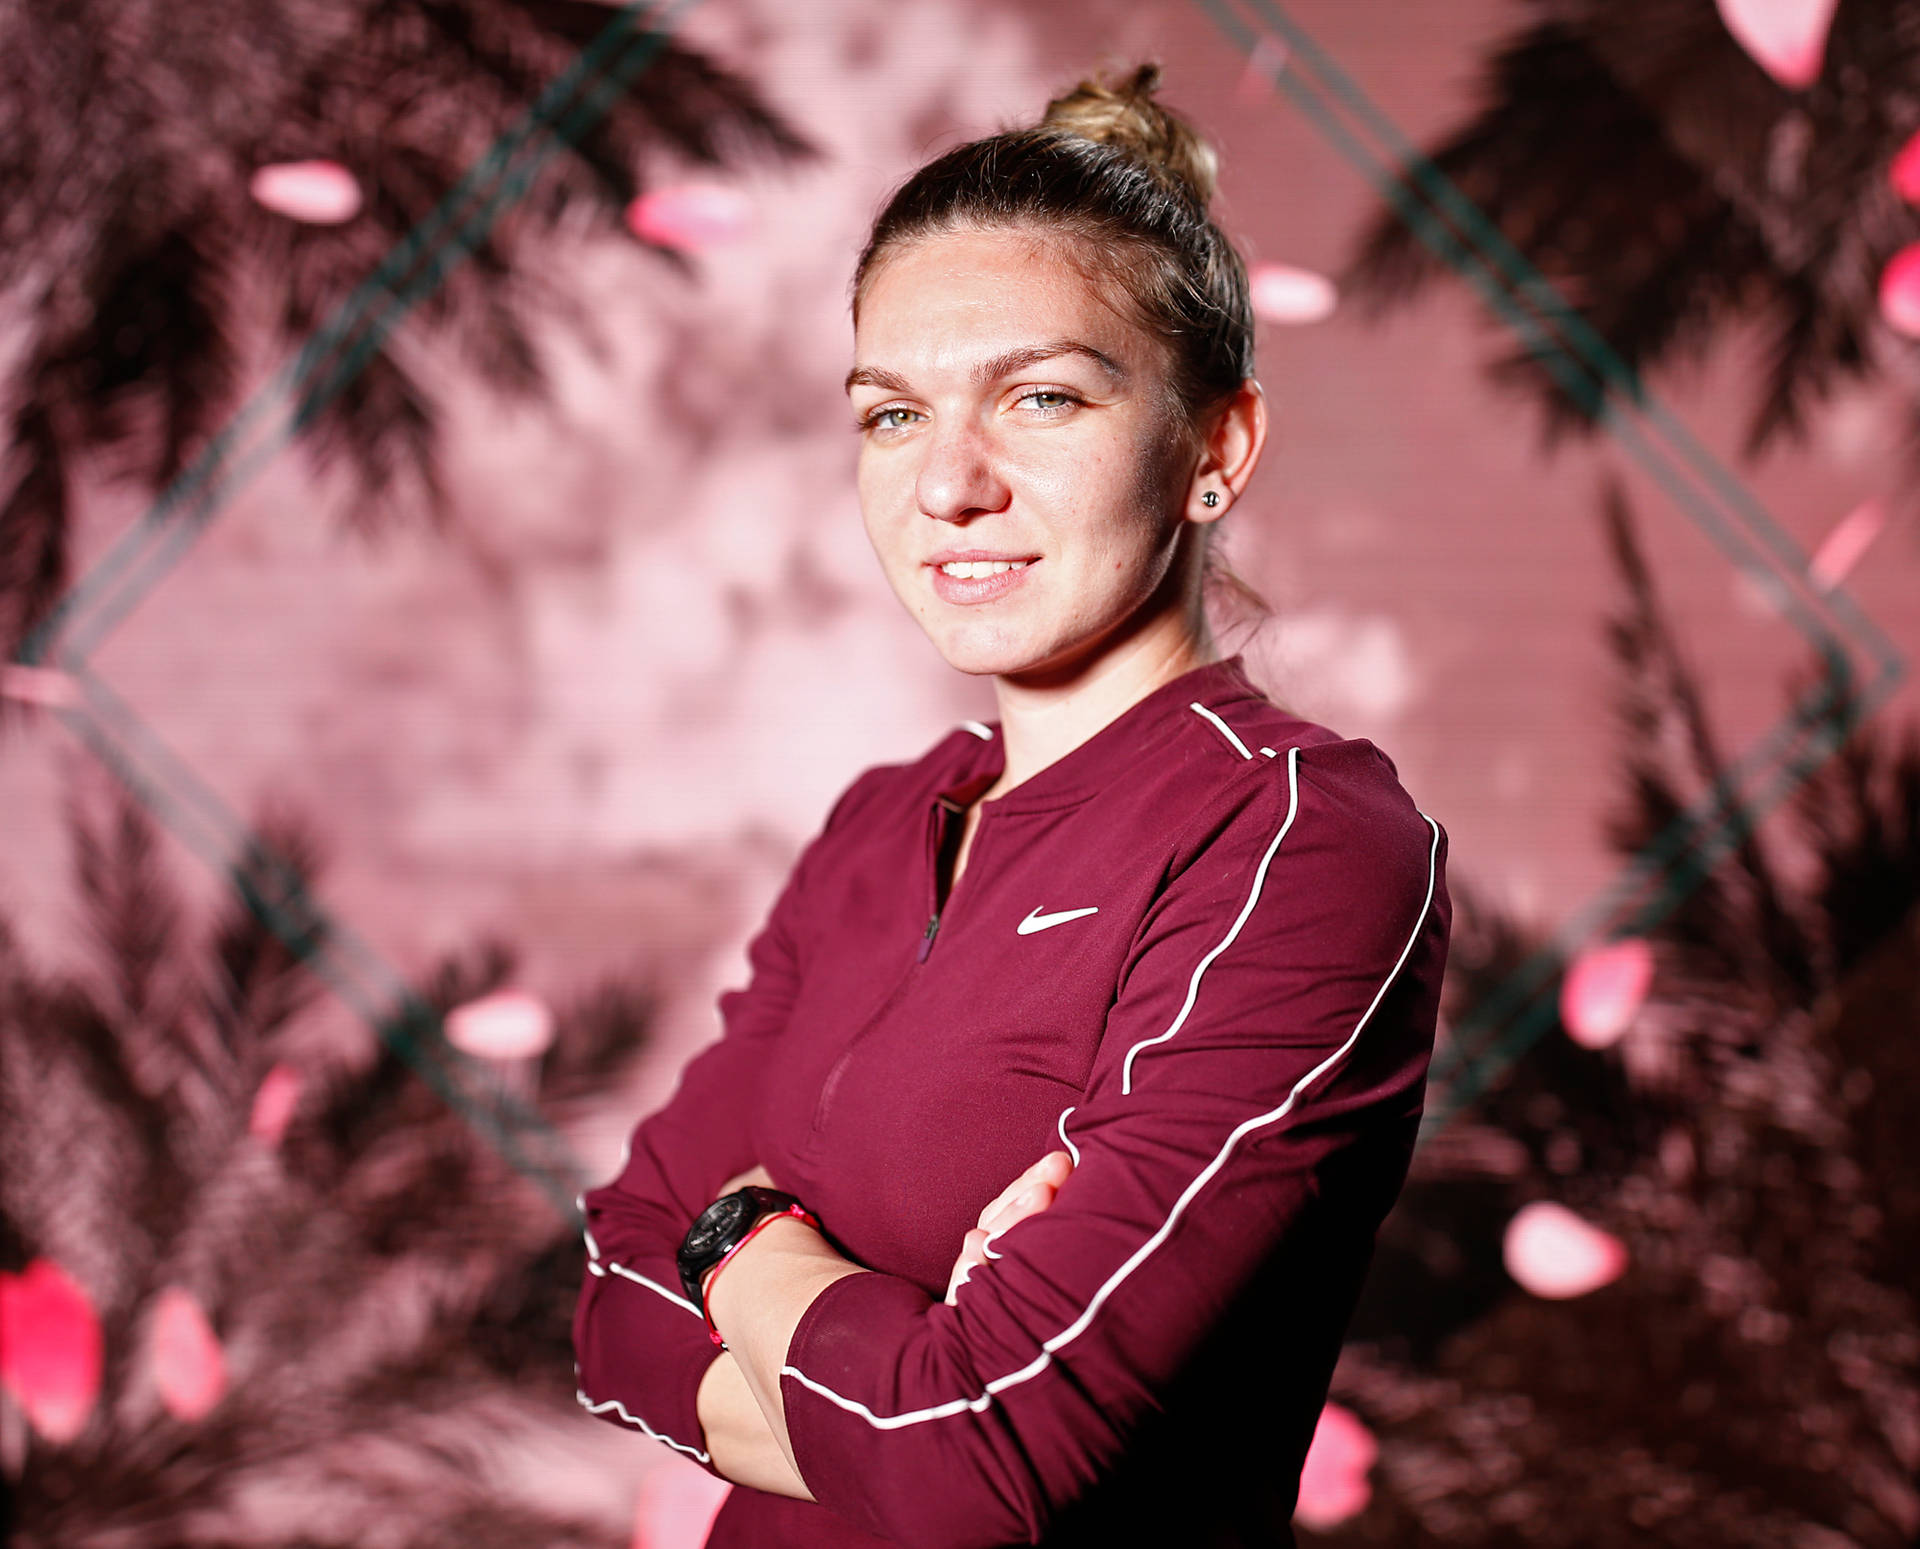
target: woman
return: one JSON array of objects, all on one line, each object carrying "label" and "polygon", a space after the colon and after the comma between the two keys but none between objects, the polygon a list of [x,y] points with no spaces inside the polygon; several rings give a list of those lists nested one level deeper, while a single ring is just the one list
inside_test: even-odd
[{"label": "woman", "polygon": [[620,1178],[586,1196],[589,1266],[575,1328],[581,1403],[738,1483],[713,1528],[712,1545],[1284,1543],[1298,1474],[1379,1222],[1398,1191],[1416,1132],[1445,949],[1444,835],[1403,793],[1384,754],[1278,710],[1212,649],[1202,606],[1212,528],[1248,486],[1267,434],[1242,262],[1206,215],[1212,152],[1152,100],[1151,66],[1117,89],[1090,82],[1051,106],[1042,125],[962,146],[920,170],[883,210],[855,277],[854,407],[864,521],[892,587],[952,666],[994,678],[1000,722],[959,728],[913,764],[867,771],[839,800],[750,948],[751,984],[722,998],[725,1037],[689,1065],[669,1105],[638,1128]]}]

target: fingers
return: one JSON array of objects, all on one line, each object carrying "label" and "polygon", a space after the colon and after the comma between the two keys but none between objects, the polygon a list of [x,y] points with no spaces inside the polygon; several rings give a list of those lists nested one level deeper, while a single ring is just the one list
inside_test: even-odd
[{"label": "fingers", "polygon": [[973,1268],[998,1256],[992,1249],[993,1239],[1020,1221],[1046,1210],[1074,1170],[1071,1156],[1063,1150],[1051,1152],[1029,1167],[980,1212],[977,1227],[966,1234],[960,1254],[954,1265],[945,1299],[952,1306],[959,1286],[965,1283]]},{"label": "fingers", "polygon": [[945,1297],[946,1305],[954,1305],[958,1288],[965,1283],[972,1270],[986,1259],[985,1249],[988,1234],[985,1230],[976,1228],[965,1235],[961,1252],[953,1267]]},{"label": "fingers", "polygon": [[1038,1181],[1045,1182],[1057,1190],[1070,1178],[1074,1170],[1074,1163],[1070,1154],[1064,1150],[1056,1150],[1042,1157],[1029,1171],[1035,1174]]},{"label": "fingers", "polygon": [[991,1227],[991,1221],[1036,1183],[1055,1191],[1066,1182],[1073,1170],[1073,1160],[1065,1150],[1059,1150],[1049,1153],[1024,1171],[984,1208],[976,1220],[981,1227]]},{"label": "fingers", "polygon": [[1040,1213],[1052,1204],[1056,1191],[1049,1185],[1036,1182],[1007,1204],[991,1218],[983,1223],[988,1239],[985,1256],[992,1258],[991,1239],[1027,1217]]}]

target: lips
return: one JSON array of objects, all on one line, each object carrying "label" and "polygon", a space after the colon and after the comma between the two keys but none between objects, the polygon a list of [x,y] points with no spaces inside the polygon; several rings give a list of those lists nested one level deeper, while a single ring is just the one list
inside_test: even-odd
[{"label": "lips", "polygon": [[933,556],[928,562],[934,592],[943,602],[964,606],[995,601],[1018,589],[1038,562],[1037,556],[980,550],[948,550]]}]

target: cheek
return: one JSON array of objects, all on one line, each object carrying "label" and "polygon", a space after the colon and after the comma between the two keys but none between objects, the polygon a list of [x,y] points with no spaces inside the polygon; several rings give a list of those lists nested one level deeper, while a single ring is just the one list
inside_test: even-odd
[{"label": "cheek", "polygon": [[856,492],[866,533],[874,548],[883,555],[898,547],[902,526],[897,471],[884,462],[863,455],[856,471]]}]

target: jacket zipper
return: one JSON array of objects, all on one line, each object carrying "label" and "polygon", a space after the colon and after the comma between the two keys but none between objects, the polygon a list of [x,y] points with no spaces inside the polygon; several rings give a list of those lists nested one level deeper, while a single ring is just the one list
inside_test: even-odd
[{"label": "jacket zipper", "polygon": [[[940,860],[946,845],[948,824],[959,811],[940,797],[931,810],[927,831],[926,854],[926,892],[930,913],[917,947],[915,964],[924,964],[930,955],[939,927],[944,902],[939,895]],[[950,884],[948,891],[950,897],[952,889]]]},{"label": "jacket zipper", "polygon": [[914,962],[903,973],[883,1003],[845,1046],[822,1084],[813,1119],[812,1132],[817,1136],[821,1131],[836,1090],[858,1044],[890,1014],[908,990],[919,967],[927,961],[938,931],[943,904],[938,895],[938,870],[948,822],[957,809],[938,799],[929,812],[926,846],[926,896],[930,915],[918,941]]}]

